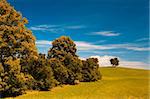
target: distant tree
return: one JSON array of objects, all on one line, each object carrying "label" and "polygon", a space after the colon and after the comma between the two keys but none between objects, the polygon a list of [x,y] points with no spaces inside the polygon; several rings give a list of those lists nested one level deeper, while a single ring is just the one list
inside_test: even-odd
[{"label": "distant tree", "polygon": [[99,69],[98,59],[96,58],[88,58],[90,59],[83,60],[83,66],[82,70],[83,78],[82,80],[85,82],[88,82],[100,80],[102,76],[101,75]]},{"label": "distant tree", "polygon": [[118,58],[112,58],[114,59],[110,59],[110,63],[113,64],[111,65],[115,67],[119,65],[119,61]]}]

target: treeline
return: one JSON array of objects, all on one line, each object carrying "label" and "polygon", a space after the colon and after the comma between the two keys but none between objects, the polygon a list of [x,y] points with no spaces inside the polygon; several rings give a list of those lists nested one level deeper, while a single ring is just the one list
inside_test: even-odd
[{"label": "treeline", "polygon": [[66,84],[77,84],[80,82],[87,82],[96,81],[102,78],[99,70],[98,60],[95,58],[90,58],[86,60],[80,60],[78,56],[76,55],[76,51],[77,51],[75,43],[68,37],[63,36],[57,39],[52,42],[52,47],[48,52],[47,56],[43,54],[38,54],[37,49],[35,45],[35,37],[31,34],[33,33],[24,26],[28,23],[27,18],[23,18],[21,14],[14,9],[6,0],[0,0],[0,97],[15,96],[25,93],[25,90],[49,90],[54,87],[59,85]]}]

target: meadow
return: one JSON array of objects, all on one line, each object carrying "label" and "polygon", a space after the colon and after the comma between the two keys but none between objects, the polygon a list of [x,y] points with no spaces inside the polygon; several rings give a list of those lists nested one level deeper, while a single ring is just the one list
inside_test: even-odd
[{"label": "meadow", "polygon": [[[81,82],[80,84],[76,85],[65,85],[54,88],[52,90],[48,91],[27,91],[27,94],[22,95],[14,98],[17,99],[148,99],[149,97],[150,90],[149,87],[150,75],[149,77],[150,71],[148,70],[135,69],[123,68],[119,68],[104,67],[100,68],[101,75],[103,75],[102,80],[101,80],[94,82]],[[7,99],[11,99],[13,98],[9,98]]]}]

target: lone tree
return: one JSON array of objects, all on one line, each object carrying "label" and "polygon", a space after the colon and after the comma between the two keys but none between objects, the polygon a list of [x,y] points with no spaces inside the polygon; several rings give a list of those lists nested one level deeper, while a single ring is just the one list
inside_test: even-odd
[{"label": "lone tree", "polygon": [[119,65],[119,61],[118,58],[112,58],[114,59],[110,59],[110,63],[111,63],[113,67],[115,67]]}]

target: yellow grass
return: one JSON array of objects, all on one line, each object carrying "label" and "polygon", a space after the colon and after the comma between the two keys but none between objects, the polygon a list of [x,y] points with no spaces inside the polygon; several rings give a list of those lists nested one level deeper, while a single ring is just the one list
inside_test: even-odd
[{"label": "yellow grass", "polygon": [[[149,77],[150,71],[146,70],[135,69],[121,68],[110,68],[106,67],[108,68],[100,68],[100,70],[103,76],[102,80],[95,82],[91,82],[81,83],[78,85],[65,85],[61,87],[58,87],[54,88],[50,91],[27,91],[27,94],[16,97],[15,99],[148,99],[150,90],[149,87],[150,75]],[[11,99],[13,98],[8,98]]]}]

